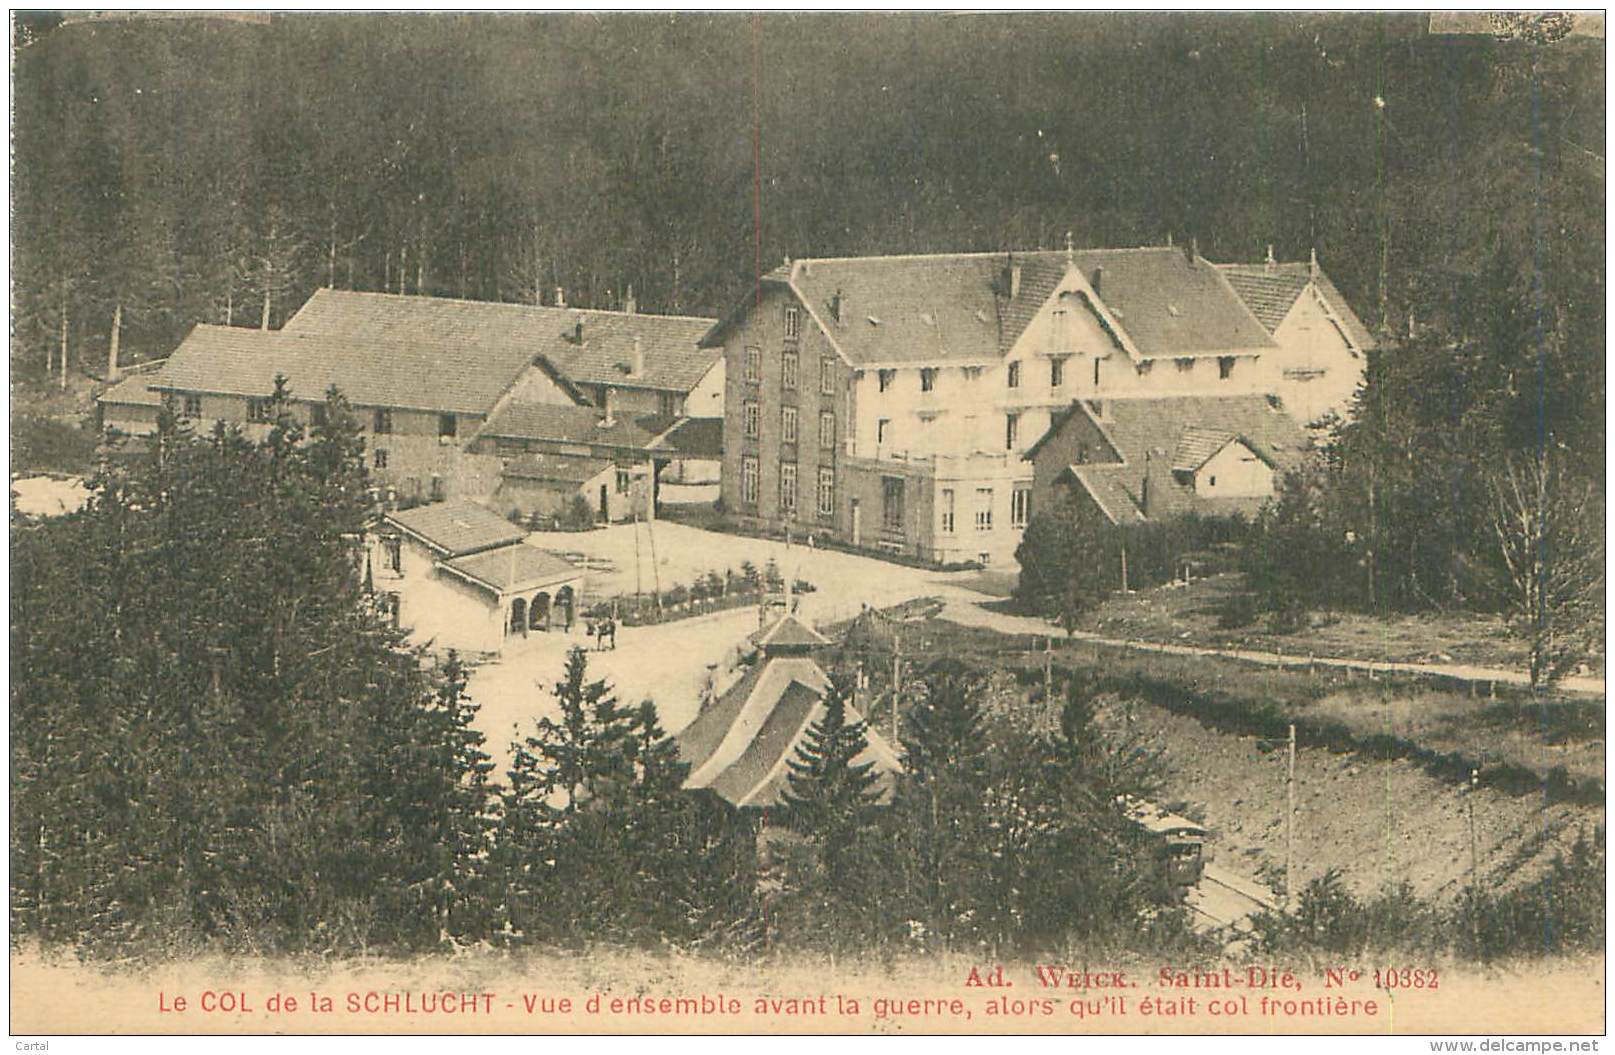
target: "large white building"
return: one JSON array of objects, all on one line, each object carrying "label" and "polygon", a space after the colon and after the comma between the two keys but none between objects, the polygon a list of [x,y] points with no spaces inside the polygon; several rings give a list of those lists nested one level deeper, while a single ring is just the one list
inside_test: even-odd
[{"label": "large white building", "polygon": [[1315,265],[1213,265],[1193,248],[1166,247],[795,260],[763,277],[756,294],[710,332],[703,343],[723,349],[726,368],[723,498],[727,510],[755,527],[834,537],[846,542],[941,562],[1010,560],[1032,509],[1032,465],[1022,457],[1073,401],[1192,395],[1272,395],[1303,422],[1329,410],[1343,411],[1362,376],[1369,336]]}]

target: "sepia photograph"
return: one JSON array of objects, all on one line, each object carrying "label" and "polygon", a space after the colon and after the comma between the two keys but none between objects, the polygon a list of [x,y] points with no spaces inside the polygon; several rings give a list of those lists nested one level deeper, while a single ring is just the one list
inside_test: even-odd
[{"label": "sepia photograph", "polygon": [[1239,1036],[1272,1051],[1302,1036],[1431,1037],[1429,1050],[1596,1049],[1606,1029],[1605,17],[1603,12],[313,12],[11,11],[8,1027],[20,1052],[74,1037],[615,1034]]}]

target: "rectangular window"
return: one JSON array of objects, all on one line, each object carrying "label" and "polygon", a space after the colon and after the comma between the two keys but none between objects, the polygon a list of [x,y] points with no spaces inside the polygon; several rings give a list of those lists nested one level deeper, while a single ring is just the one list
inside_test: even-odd
[{"label": "rectangular window", "polygon": [[835,446],[835,416],[833,412],[826,411],[820,413],[819,447],[823,450],[833,450]]},{"label": "rectangular window", "polygon": [[1194,368],[1195,360],[1191,357],[1179,357],[1175,359],[1175,364],[1179,373],[1184,373],[1191,372]]},{"label": "rectangular window", "polygon": [[782,388],[793,391],[798,385],[798,357],[796,352],[785,352],[782,356]]},{"label": "rectangular window", "polygon": [[1100,383],[1100,370],[1101,360],[1097,356],[1094,360],[1093,375],[1093,383],[1096,389]]},{"label": "rectangular window", "polygon": [[934,391],[937,374],[936,368],[921,368],[920,372],[921,386],[921,392],[927,392]]},{"label": "rectangular window", "polygon": [[901,532],[903,528],[904,512],[904,482],[902,477],[882,477],[882,521],[885,531]]},{"label": "rectangular window", "polygon": [[1234,368],[1235,362],[1234,357],[1228,356],[1218,358],[1219,368],[1219,378],[1225,380],[1230,378]]},{"label": "rectangular window", "polygon": [[836,359],[829,357],[823,357],[821,361],[820,379],[821,383],[820,390],[823,395],[833,395],[835,391],[835,371]]},{"label": "rectangular window", "polygon": [[1011,519],[1011,528],[1020,529],[1025,528],[1029,520],[1031,496],[1030,488],[1018,486],[1012,490]]},{"label": "rectangular window", "polygon": [[796,444],[798,440],[798,408],[793,406],[786,406],[782,408],[781,428],[781,443]]},{"label": "rectangular window", "polygon": [[876,439],[877,445],[884,445],[888,440],[888,435],[890,431],[890,419],[882,418],[877,420],[876,426]]},{"label": "rectangular window", "polygon": [[834,469],[822,467],[818,469],[817,508],[818,514],[822,517],[828,517],[834,515]]},{"label": "rectangular window", "polygon": [[320,403],[315,404],[311,404],[310,416],[312,425],[319,427],[325,426],[328,422],[328,409],[326,404]]},{"label": "rectangular window", "polygon": [[373,414],[372,431],[376,434],[390,434],[392,430],[392,415],[390,409],[382,408],[375,408]]},{"label": "rectangular window", "polygon": [[1016,449],[1018,434],[1018,426],[1019,414],[1009,413],[1006,417],[1005,443],[1007,451]]},{"label": "rectangular window", "polygon": [[675,393],[667,392],[659,393],[659,410],[661,415],[665,417],[671,417],[677,415],[677,397]]},{"label": "rectangular window", "polygon": [[940,505],[941,512],[940,529],[942,534],[952,534],[955,530],[955,491],[951,489],[942,489]]},{"label": "rectangular window", "polygon": [[1065,358],[1058,357],[1051,360],[1050,365],[1050,384],[1051,388],[1058,388],[1062,387],[1064,378]]},{"label": "rectangular window", "polygon": [[746,382],[755,384],[761,381],[761,349],[757,347],[746,347],[745,352],[745,373],[744,378]]},{"label": "rectangular window", "polygon": [[759,466],[758,459],[754,456],[745,456],[742,460],[741,487],[741,502],[750,505],[754,505],[758,502],[759,480]]},{"label": "rectangular window", "polygon": [[188,418],[199,419],[202,414],[202,396],[188,394],[183,397],[183,415]]},{"label": "rectangular window", "polygon": [[431,477],[431,499],[434,501],[440,501],[446,497],[446,489],[445,482],[442,476],[435,474]]},{"label": "rectangular window", "polygon": [[383,448],[377,449],[373,452],[373,467],[379,470],[388,468],[388,450]]},{"label": "rectangular window", "polygon": [[748,438],[757,438],[759,434],[759,405],[754,402],[746,402],[743,406],[743,417],[744,435]]},{"label": "rectangular window", "polygon": [[1007,387],[1011,389],[1016,389],[1020,387],[1020,367],[1022,365],[1018,362],[1010,362],[1007,368]]},{"label": "rectangular window", "polygon": [[993,524],[993,490],[989,488],[976,488],[975,527],[977,531],[991,531]]},{"label": "rectangular window", "polygon": [[795,306],[787,306],[784,311],[785,337],[794,340],[800,337],[800,309]]},{"label": "rectangular window", "polygon": [[457,436],[457,415],[450,413],[439,414],[438,436],[443,439],[451,439]]},{"label": "rectangular window", "polygon": [[798,482],[797,473],[798,465],[794,462],[782,462],[780,468],[780,494],[779,498],[781,514],[786,517],[793,517],[797,510],[797,486]]},{"label": "rectangular window", "polygon": [[401,574],[401,540],[397,538],[389,538],[384,540],[384,564],[386,568],[397,574]]},{"label": "rectangular window", "polygon": [[877,372],[878,391],[885,392],[891,387],[895,374],[894,370],[886,369],[882,369]]},{"label": "rectangular window", "polygon": [[1050,319],[1051,324],[1048,333],[1050,350],[1058,350],[1064,347],[1064,340],[1068,332],[1069,315],[1066,309],[1060,308],[1052,311]]},{"label": "rectangular window", "polygon": [[251,398],[247,400],[246,415],[249,422],[260,423],[269,421],[269,411],[268,400],[264,399]]}]

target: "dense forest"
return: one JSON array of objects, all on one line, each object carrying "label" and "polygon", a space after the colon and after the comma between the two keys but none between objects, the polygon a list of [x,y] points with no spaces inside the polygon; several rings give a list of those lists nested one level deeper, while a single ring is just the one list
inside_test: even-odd
[{"label": "dense forest", "polygon": [[41,373],[65,345],[72,364],[97,367],[116,334],[131,355],[161,354],[195,321],[276,326],[318,285],[548,303],[561,286],[572,304],[612,307],[631,285],[646,310],[718,314],[782,255],[986,249],[1060,244],[1125,245],[1194,238],[1211,259],[1304,258],[1312,246],[1369,324],[1450,323],[1494,260],[1547,311],[1602,304],[1603,78],[1601,40],[1429,34],[1424,16],[1147,14],[1084,16],[642,14],[106,19],[19,15],[14,35],[14,285],[16,365]]}]

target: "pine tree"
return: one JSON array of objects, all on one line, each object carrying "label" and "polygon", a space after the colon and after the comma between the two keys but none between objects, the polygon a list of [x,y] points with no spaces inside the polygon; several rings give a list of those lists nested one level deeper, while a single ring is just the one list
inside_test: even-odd
[{"label": "pine tree", "polygon": [[961,941],[974,935],[972,907],[991,894],[988,883],[982,808],[990,770],[984,713],[980,701],[983,681],[958,660],[942,660],[924,674],[922,697],[906,716],[902,775],[897,784],[890,826],[893,854],[901,864],[902,892],[910,912],[928,935],[943,941]]},{"label": "pine tree", "polygon": [[848,722],[846,708],[852,690],[849,681],[836,675],[823,699],[823,713],[812,723],[788,764],[787,786],[783,793],[786,824],[817,846],[819,867],[830,890],[849,892],[855,871],[853,857],[860,835],[870,827],[879,794],[873,763],[855,761],[868,747],[865,722]]}]

